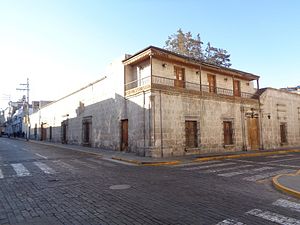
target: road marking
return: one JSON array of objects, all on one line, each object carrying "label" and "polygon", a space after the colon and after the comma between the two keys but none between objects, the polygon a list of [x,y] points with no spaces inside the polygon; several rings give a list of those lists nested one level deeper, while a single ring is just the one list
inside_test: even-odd
[{"label": "road marking", "polygon": [[86,162],[81,161],[77,159],[73,159],[75,160],[71,160],[76,163],[87,167],[92,169],[96,169],[97,167],[90,164]]},{"label": "road marking", "polygon": [[14,163],[16,164],[11,164],[11,165],[15,171],[18,177],[30,176],[31,175],[29,171],[20,163]]},{"label": "road marking", "polygon": [[94,158],[88,158],[90,159],[86,159],[92,162],[94,162],[100,165],[111,167],[115,167],[116,165],[111,163],[105,162],[104,161],[100,159],[101,160],[92,159]]},{"label": "road marking", "polygon": [[209,165],[202,165],[194,167],[184,168],[182,170],[192,171],[193,170],[204,169],[216,167],[219,167],[231,165],[235,165],[237,163],[233,163],[230,162],[226,163],[215,164]]},{"label": "road marking", "polygon": [[253,209],[245,213],[251,215],[252,215],[263,219],[277,223],[283,225],[300,225],[300,220],[295,219],[290,217],[288,217],[275,213],[268,211],[263,211],[259,209]]},{"label": "road marking", "polygon": [[243,180],[250,181],[256,181],[271,177],[272,177],[279,174],[284,174],[291,173],[295,172],[295,170],[289,169],[282,169],[284,170],[275,171],[263,174],[260,174],[248,177],[243,178]]},{"label": "road marking", "polygon": [[109,161],[120,164],[131,166],[139,166],[136,164],[130,163],[123,161],[113,159],[109,158],[104,158],[104,157],[101,159],[108,161]]},{"label": "road marking", "polygon": [[243,168],[254,166],[255,165],[244,165],[240,166],[237,166],[228,168],[212,169],[201,171],[201,173],[214,173],[218,172],[231,170]]},{"label": "road marking", "polygon": [[273,167],[260,167],[262,168],[258,168],[249,170],[244,170],[238,171],[227,173],[218,174],[218,176],[229,177],[230,177],[243,174],[247,174],[252,173],[259,172],[271,169],[273,169]]},{"label": "road marking", "polygon": [[34,162],[35,165],[41,169],[44,173],[49,174],[54,174],[55,172],[55,171],[44,163],[40,162]]},{"label": "road marking", "polygon": [[217,225],[247,225],[234,219],[226,219],[216,224]]},{"label": "road marking", "polygon": [[[274,163],[272,163],[276,161],[264,162],[256,162],[247,160],[243,160],[233,159],[230,161],[241,162],[246,163],[250,163],[254,165],[263,165],[267,166],[265,165],[274,166],[286,167],[293,168],[300,168],[299,166],[289,165]],[[298,159],[294,159],[292,160],[296,160]]]},{"label": "road marking", "polygon": [[291,209],[291,210],[295,211],[300,212],[300,204],[298,203],[293,202],[283,199],[279,199],[275,202],[271,204],[277,206],[278,206]]},{"label": "road marking", "polygon": [[0,179],[3,179],[4,178],[1,168],[0,171]]},{"label": "road marking", "polygon": [[47,159],[49,159],[47,157],[42,155],[38,153],[36,153],[34,154],[42,158]]},{"label": "road marking", "polygon": [[60,160],[55,160],[57,161],[52,161],[62,167],[72,171],[73,170],[75,170],[75,166],[74,168],[73,166],[66,163]]},{"label": "road marking", "polygon": [[216,163],[221,162],[220,160],[210,160],[212,161],[200,162],[202,161],[194,162],[184,162],[181,164],[174,165],[171,167],[184,167],[198,165],[198,166],[201,165]]},{"label": "road marking", "polygon": [[281,162],[288,161],[299,160],[300,158],[300,157],[295,157],[297,158],[290,159],[292,158],[286,159],[275,160],[267,162],[268,163]]},{"label": "road marking", "polygon": [[289,154],[285,155],[276,155],[268,156],[265,158],[278,158],[291,157],[296,156],[294,155]]}]

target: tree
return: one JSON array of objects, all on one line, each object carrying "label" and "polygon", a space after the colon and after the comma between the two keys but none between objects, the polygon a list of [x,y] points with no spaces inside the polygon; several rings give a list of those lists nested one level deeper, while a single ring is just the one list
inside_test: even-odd
[{"label": "tree", "polygon": [[230,59],[230,54],[226,50],[219,48],[214,47],[208,42],[204,52],[202,46],[204,44],[202,43],[199,32],[194,39],[191,32],[184,33],[180,28],[177,33],[170,35],[165,43],[165,49],[186,56],[199,60],[205,61],[205,62],[220,66],[229,67],[231,66]]}]

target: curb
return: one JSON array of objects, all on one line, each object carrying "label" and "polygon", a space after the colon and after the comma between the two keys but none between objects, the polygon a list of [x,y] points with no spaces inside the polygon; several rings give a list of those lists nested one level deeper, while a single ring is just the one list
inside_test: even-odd
[{"label": "curb", "polygon": [[278,190],[293,196],[299,198],[300,198],[300,192],[297,191],[287,187],[279,183],[278,179],[282,176],[300,176],[300,169],[297,173],[293,174],[282,174],[275,176],[272,180],[272,182],[275,188]]},{"label": "curb", "polygon": [[266,156],[270,155],[283,154],[294,152],[300,152],[300,149],[294,149],[290,150],[283,150],[267,152],[246,153],[240,154],[226,155],[224,156],[220,155],[222,156],[200,157],[199,157],[192,161],[196,162],[207,161],[215,160],[230,159],[248,157]]},{"label": "curb", "polygon": [[91,154],[95,155],[99,157],[103,157],[103,155],[101,153],[91,152],[75,148],[73,148],[69,146],[59,146],[53,145],[50,143],[46,143],[44,142],[42,143],[29,140],[29,142],[35,143],[37,144],[49,146],[53,146],[59,148],[71,150],[80,152],[84,153]]},{"label": "curb", "polygon": [[133,164],[141,166],[154,166],[171,165],[176,165],[180,163],[180,161],[167,161],[153,162],[149,162],[134,160],[121,158],[119,157],[111,157],[111,159],[117,160]]}]

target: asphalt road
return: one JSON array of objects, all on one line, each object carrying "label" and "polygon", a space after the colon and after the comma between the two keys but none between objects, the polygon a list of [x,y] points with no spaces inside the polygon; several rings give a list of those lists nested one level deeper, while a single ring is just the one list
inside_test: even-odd
[{"label": "asphalt road", "polygon": [[300,200],[290,197],[275,190],[271,183],[271,177],[279,173],[293,172],[300,169],[300,154],[295,153],[291,154],[205,162],[174,166],[149,167],[145,166],[131,166],[102,159],[92,154],[85,153],[6,138],[0,138],[0,224],[131,224],[233,224],[240,225],[269,224],[300,225]]}]

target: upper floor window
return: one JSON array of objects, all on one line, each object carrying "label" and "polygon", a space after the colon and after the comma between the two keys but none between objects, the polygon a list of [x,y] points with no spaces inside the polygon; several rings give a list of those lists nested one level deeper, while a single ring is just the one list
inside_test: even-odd
[{"label": "upper floor window", "polygon": [[233,92],[234,96],[239,97],[241,96],[241,94],[240,81],[238,80],[234,80],[233,83]]},{"label": "upper floor window", "polygon": [[175,87],[180,87],[184,88],[185,86],[185,69],[180,67],[176,67],[175,65],[174,69],[174,73],[175,83],[174,82]]},{"label": "upper floor window", "polygon": [[208,74],[207,77],[209,89],[209,92],[214,93],[216,93],[216,76],[211,74]]}]

